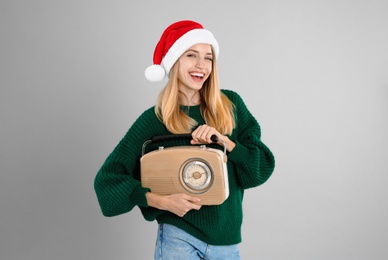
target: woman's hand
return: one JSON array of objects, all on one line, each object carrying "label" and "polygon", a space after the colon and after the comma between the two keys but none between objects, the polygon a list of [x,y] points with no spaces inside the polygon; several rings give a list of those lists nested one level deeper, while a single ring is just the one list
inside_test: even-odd
[{"label": "woman's hand", "polygon": [[235,143],[228,138],[228,137],[221,134],[213,127],[209,126],[205,124],[206,125],[200,125],[197,129],[193,131],[192,136],[191,144],[201,144],[212,143],[214,142],[210,139],[212,135],[216,135],[218,137],[218,141],[217,143],[221,145],[224,145],[223,141],[225,142],[226,146],[228,152],[230,152],[234,149],[235,145]]},{"label": "woman's hand", "polygon": [[179,216],[182,217],[186,214],[191,210],[199,210],[202,206],[195,203],[200,202],[200,199],[183,193],[167,195],[159,195],[154,193],[148,192],[146,195],[148,205],[157,208],[161,210],[166,210]]}]

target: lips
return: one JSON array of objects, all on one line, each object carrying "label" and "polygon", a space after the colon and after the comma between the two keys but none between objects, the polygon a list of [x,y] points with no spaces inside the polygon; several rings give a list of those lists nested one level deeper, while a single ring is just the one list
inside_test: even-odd
[{"label": "lips", "polygon": [[194,72],[195,73],[190,73],[191,77],[196,81],[199,81],[203,79],[205,75],[206,74],[202,73]]}]

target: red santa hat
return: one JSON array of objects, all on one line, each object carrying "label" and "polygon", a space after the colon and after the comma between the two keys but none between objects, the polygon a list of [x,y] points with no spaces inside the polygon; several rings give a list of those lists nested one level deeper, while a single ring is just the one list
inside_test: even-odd
[{"label": "red santa hat", "polygon": [[203,26],[196,22],[188,20],[183,20],[172,24],[165,29],[155,49],[153,59],[153,65],[149,66],[145,71],[145,76],[147,80],[151,82],[162,81],[165,77],[169,75],[170,70],[174,64],[185,51],[193,45],[201,43],[210,44],[213,48],[215,56],[218,57],[219,51],[219,47],[218,43],[211,32],[203,28]]}]

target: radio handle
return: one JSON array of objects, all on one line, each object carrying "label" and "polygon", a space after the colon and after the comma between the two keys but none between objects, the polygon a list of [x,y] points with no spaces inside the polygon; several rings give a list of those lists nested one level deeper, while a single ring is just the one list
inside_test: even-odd
[{"label": "radio handle", "polygon": [[[173,134],[169,135],[163,135],[155,136],[145,142],[142,147],[142,157],[144,154],[146,145],[157,142],[162,141],[178,139],[190,139],[192,138],[191,134]],[[212,135],[210,139],[214,142],[212,143],[217,143],[219,139],[218,138],[216,135]],[[226,156],[226,145],[225,141],[222,140],[224,148],[224,153]]]},{"label": "radio handle", "polygon": [[192,138],[191,134],[173,134],[169,135],[161,135],[152,137],[151,141],[152,143],[162,141],[178,139],[190,139]]}]

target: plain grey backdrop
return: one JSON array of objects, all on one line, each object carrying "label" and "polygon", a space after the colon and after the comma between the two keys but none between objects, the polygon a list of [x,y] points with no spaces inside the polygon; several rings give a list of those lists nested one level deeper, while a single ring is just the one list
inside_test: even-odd
[{"label": "plain grey backdrop", "polygon": [[275,153],[277,165],[272,178],[264,185],[246,192],[244,206],[243,241],[241,248],[243,259],[388,259],[388,175],[387,158],[388,152],[388,2],[384,0],[339,0],[313,1],[309,0],[227,1],[164,1],[84,0],[54,1],[1,0],[0,5],[0,216],[0,258],[5,260],[152,259],[156,232],[156,223],[143,220],[137,208],[127,214],[112,218],[102,217],[93,188],[94,177],[105,159],[142,111],[153,105],[164,83],[152,84],[144,79],[144,69],[152,63],[153,50],[163,30],[171,23],[181,19],[194,19],[213,32],[220,44],[219,68],[222,88],[237,90],[262,126],[262,139]]}]

